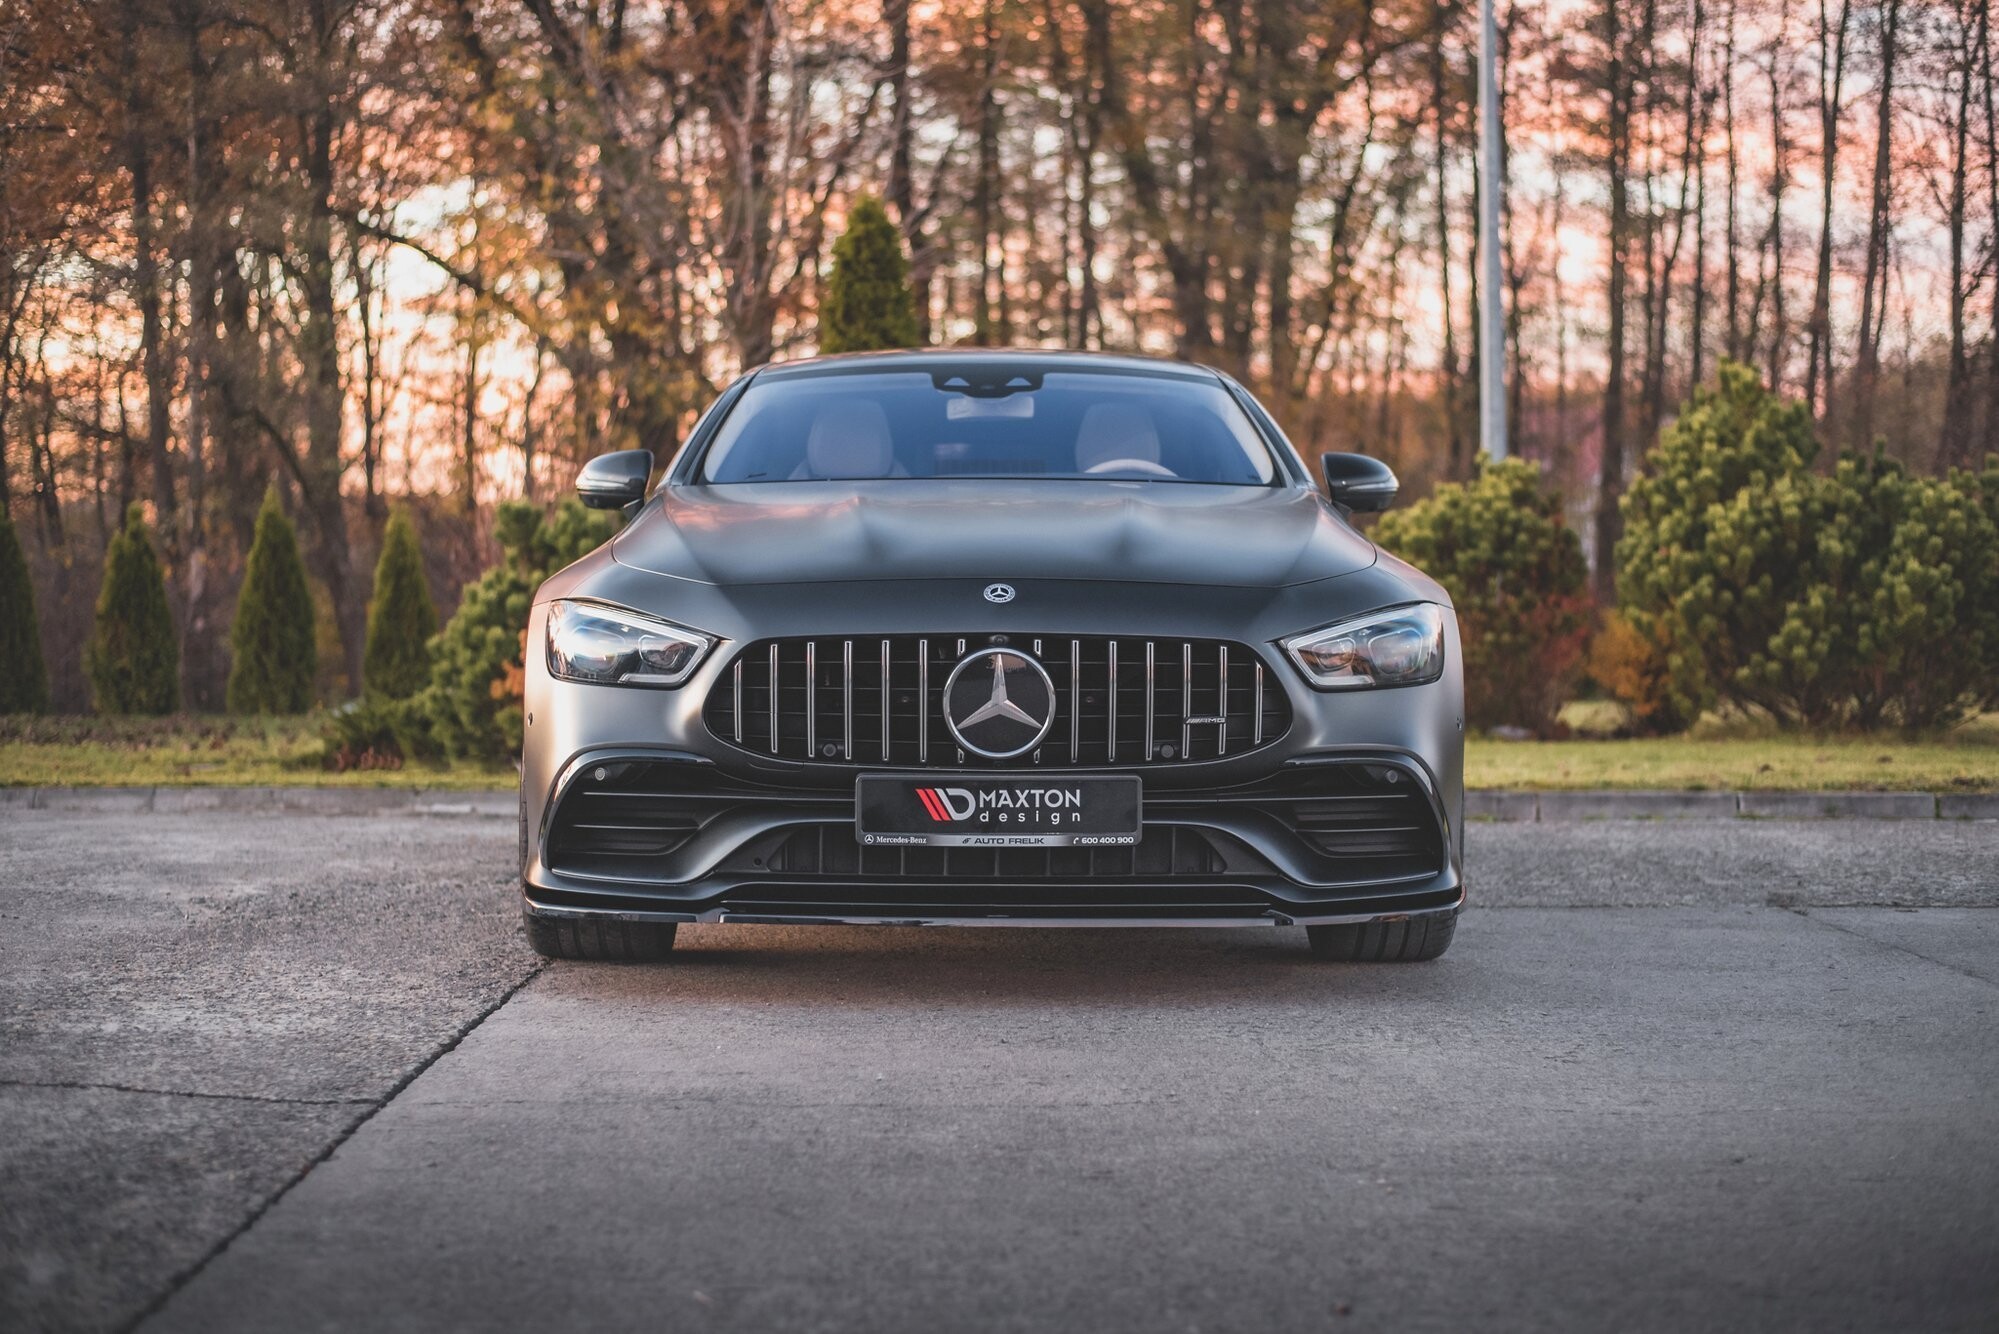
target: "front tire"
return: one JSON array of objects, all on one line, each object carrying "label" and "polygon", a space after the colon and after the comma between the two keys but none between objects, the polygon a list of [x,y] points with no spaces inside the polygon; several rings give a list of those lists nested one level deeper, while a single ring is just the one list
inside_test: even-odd
[{"label": "front tire", "polygon": [[587,961],[643,963],[664,961],[671,955],[678,924],[597,919],[555,918],[528,912],[523,914],[529,945],[544,958]]},{"label": "front tire", "polygon": [[1453,938],[1458,914],[1454,911],[1357,924],[1307,925],[1310,952],[1318,959],[1345,962],[1422,962],[1437,959],[1447,951]]}]

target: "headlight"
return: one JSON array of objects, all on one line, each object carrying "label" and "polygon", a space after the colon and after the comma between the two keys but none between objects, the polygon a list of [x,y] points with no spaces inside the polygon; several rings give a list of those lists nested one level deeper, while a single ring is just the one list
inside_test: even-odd
[{"label": "headlight", "polygon": [[1434,604],[1419,604],[1375,612],[1283,641],[1283,646],[1314,686],[1329,690],[1424,684],[1440,678],[1444,664],[1443,647],[1444,609]]},{"label": "headlight", "polygon": [[558,600],[550,605],[547,621],[546,649],[549,671],[558,678],[589,683],[673,687],[686,681],[714,641],[710,636],[626,609],[598,603]]}]

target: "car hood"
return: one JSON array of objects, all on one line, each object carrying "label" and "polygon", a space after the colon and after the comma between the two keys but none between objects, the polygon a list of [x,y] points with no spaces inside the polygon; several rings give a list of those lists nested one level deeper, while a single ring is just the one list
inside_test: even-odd
[{"label": "car hood", "polygon": [[621,564],[663,575],[717,585],[939,578],[1115,580],[1164,583],[1275,587],[1326,579],[1367,568],[1376,561],[1376,550],[1311,492],[1288,488],[1087,481],[998,481],[981,479],[827,483],[799,482],[669,488],[614,542],[613,556]]}]

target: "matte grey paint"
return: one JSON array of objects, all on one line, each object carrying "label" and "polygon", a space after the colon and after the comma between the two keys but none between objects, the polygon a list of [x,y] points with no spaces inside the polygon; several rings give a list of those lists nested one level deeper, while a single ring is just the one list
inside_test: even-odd
[{"label": "matte grey paint", "polygon": [[[1232,639],[1258,646],[1271,670],[1269,687],[1286,691],[1295,719],[1283,741],[1244,757],[1143,769],[1148,791],[1210,787],[1257,778],[1296,758],[1372,752],[1406,761],[1426,776],[1450,831],[1451,881],[1461,883],[1463,822],[1462,656],[1455,617],[1446,617],[1445,674],[1432,685],[1344,692],[1313,690],[1277,646],[1281,639],[1373,610],[1423,600],[1450,606],[1445,590],[1409,565],[1377,551],[1314,486],[1296,451],[1255,411],[1283,461],[1284,480],[1268,488],[1133,482],[961,480],[687,485],[695,458],[744,382],[737,382],[695,429],[663,485],[615,541],[550,577],[536,595],[529,628],[522,773],[528,885],[566,886],[542,861],[537,839],[558,777],[574,758],[591,749],[644,747],[704,757],[734,774],[820,786],[851,804],[853,771],[749,757],[707,733],[702,704],[741,644],[766,637],[914,635],[979,631]],[[585,685],[551,678],[543,650],[548,600],[581,595],[656,614],[721,640],[685,685],[673,690]],[[888,360],[922,363],[907,353],[809,363],[842,374]],[[996,579],[1015,586],[1017,597],[999,606],[982,597]],[[1154,365],[1122,359],[1090,358],[1101,365]]]}]

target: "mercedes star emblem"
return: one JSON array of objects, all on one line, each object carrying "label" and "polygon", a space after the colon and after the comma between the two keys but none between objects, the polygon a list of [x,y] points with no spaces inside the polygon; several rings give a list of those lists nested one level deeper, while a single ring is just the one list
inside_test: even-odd
[{"label": "mercedes star emblem", "polygon": [[1010,584],[1002,583],[992,583],[985,587],[982,594],[988,602],[996,604],[1006,604],[1014,600],[1016,596],[1016,590]]},{"label": "mercedes star emblem", "polygon": [[1054,721],[1055,690],[1051,678],[1036,660],[1012,648],[978,649],[957,664],[946,681],[943,694],[944,716],[951,735],[970,752],[991,759],[1009,759],[1026,753],[1041,743]]}]

